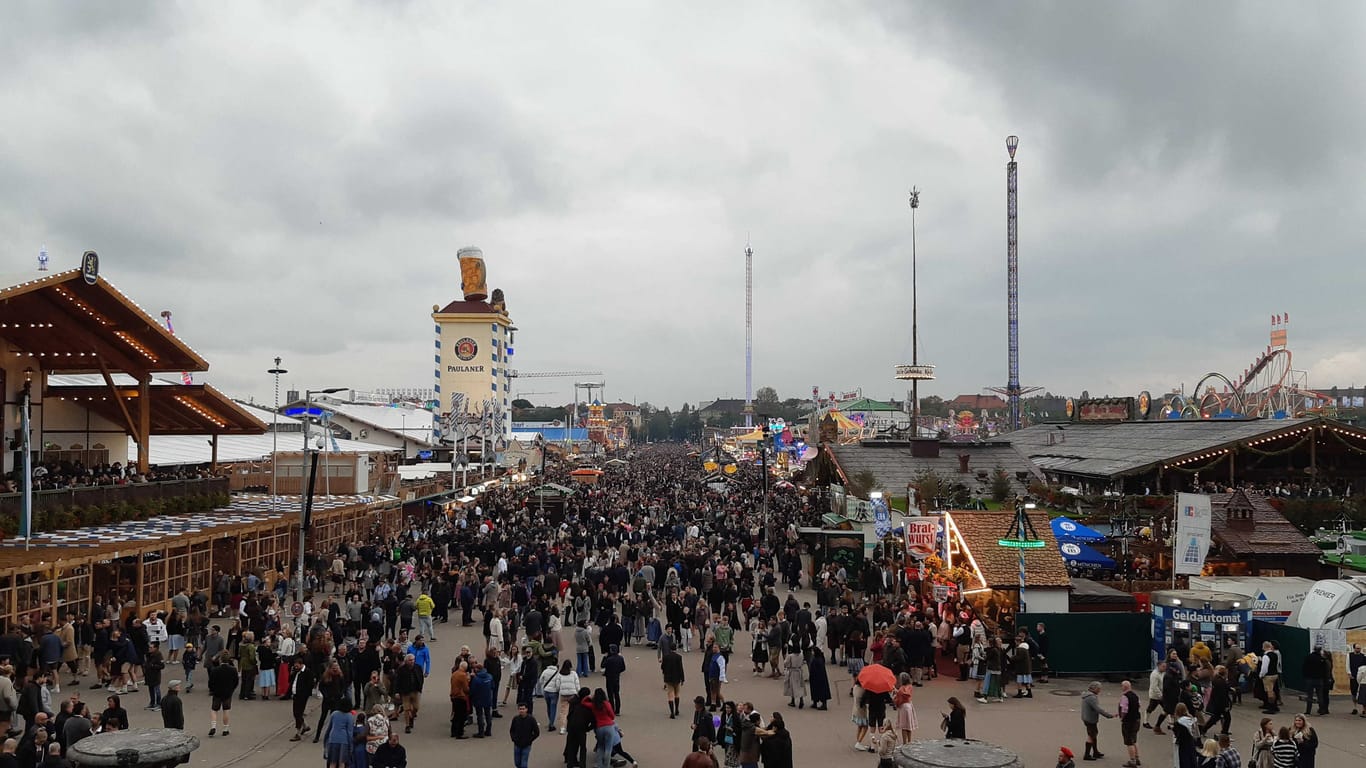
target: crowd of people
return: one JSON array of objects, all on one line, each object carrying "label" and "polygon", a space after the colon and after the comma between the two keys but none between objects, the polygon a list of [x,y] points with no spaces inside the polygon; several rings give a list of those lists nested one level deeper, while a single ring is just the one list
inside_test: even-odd
[{"label": "crowd of people", "polygon": [[[116,595],[97,595],[87,615],[70,615],[57,627],[20,623],[0,638],[0,726],[9,726],[21,767],[62,768],[64,750],[85,735],[130,727],[131,697],[146,692],[147,723],[186,728],[181,697],[200,684],[210,697],[207,737],[230,738],[234,702],[289,701],[295,740],[321,744],[328,768],[406,768],[405,735],[423,733],[435,705],[442,733],[455,740],[509,738],[514,765],[525,768],[543,737],[560,736],[563,765],[578,768],[636,765],[618,717],[650,702],[622,701],[627,647],[653,657],[652,670],[631,669],[630,675],[660,675],[669,719],[688,721],[685,768],[792,768],[794,742],[781,711],[767,712],[729,693],[738,675],[771,680],[790,708],[828,712],[836,677],[848,686],[854,748],[890,765],[892,751],[922,730],[920,690],[944,673],[974,683],[974,698],[981,704],[1033,698],[1035,683],[1048,681],[1049,637],[1045,626],[1017,627],[1008,609],[959,598],[921,599],[876,565],[854,574],[802,546],[797,529],[819,518],[820,502],[791,487],[767,487],[757,468],[745,466],[718,487],[683,447],[654,445],[604,474],[599,483],[548,508],[523,488],[498,488],[453,516],[411,522],[400,535],[353,542],[311,558],[306,573],[216,573],[207,591],[178,591],[165,611],[145,611]],[[1118,718],[1130,768],[1142,765],[1136,741],[1141,727],[1172,729],[1179,768],[1243,768],[1228,740],[1229,713],[1250,681],[1271,715],[1277,711],[1279,650],[1248,659],[1236,648],[1217,664],[1208,649],[1194,648],[1169,658],[1152,673],[1147,708],[1127,681],[1113,710],[1103,705],[1098,682],[1080,700],[1087,737],[1083,760],[1100,759],[1099,720]],[[1268,718],[1250,748],[1259,768],[1291,768],[1278,758],[1294,746],[1297,766],[1312,768],[1317,735],[1301,716],[1280,730]],[[460,647],[448,672],[434,667],[431,649],[455,622],[482,634],[482,645]],[[933,710],[936,737],[967,738],[969,713],[957,696],[946,696]],[[873,663],[891,673],[885,684],[873,685],[860,674]],[[84,683],[105,699],[101,708],[80,701]],[[295,611],[294,590],[308,593]],[[70,697],[60,695],[63,672]]]}]

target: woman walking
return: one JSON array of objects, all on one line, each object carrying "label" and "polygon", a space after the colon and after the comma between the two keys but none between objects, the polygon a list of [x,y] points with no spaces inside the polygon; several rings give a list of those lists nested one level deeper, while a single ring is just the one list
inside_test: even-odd
[{"label": "woman walking", "polygon": [[828,701],[832,696],[826,666],[826,659],[820,648],[816,646],[812,650],[810,659],[808,663],[808,687],[813,703],[813,709],[824,711],[828,709]]},{"label": "woman walking", "polygon": [[851,721],[856,725],[856,740],[852,747],[857,751],[869,751],[869,747],[864,743],[869,730],[868,709],[864,699],[864,691],[855,678],[850,692],[852,703]]}]

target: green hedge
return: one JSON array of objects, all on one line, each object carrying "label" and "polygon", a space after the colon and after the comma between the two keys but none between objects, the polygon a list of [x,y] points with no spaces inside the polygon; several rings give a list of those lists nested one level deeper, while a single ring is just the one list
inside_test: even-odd
[{"label": "green hedge", "polygon": [[[67,529],[113,524],[128,521],[144,520],[160,515],[176,515],[200,513],[227,506],[231,501],[228,493],[209,493],[148,500],[137,502],[124,501],[114,504],[82,507],[78,505],[34,513],[33,525],[36,532],[48,532]],[[18,534],[19,520],[6,517],[0,520],[0,529],[7,537]]]}]

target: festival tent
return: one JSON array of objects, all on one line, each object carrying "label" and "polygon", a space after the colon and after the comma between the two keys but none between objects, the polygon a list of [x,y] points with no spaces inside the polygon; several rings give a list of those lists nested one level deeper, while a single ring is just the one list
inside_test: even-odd
[{"label": "festival tent", "polygon": [[1071,541],[1059,543],[1059,549],[1067,565],[1071,567],[1082,567],[1097,568],[1105,570],[1113,570],[1116,566],[1115,560],[1084,544]]},{"label": "festival tent", "polygon": [[1056,539],[1060,541],[1087,542],[1097,542],[1105,540],[1106,536],[1091,528],[1076,522],[1066,517],[1057,517],[1050,522]]}]

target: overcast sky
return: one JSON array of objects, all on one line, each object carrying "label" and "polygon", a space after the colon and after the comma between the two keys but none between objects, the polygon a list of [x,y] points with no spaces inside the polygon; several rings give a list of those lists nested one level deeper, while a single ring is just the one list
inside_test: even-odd
[{"label": "overcast sky", "polygon": [[[270,400],[272,357],[282,356],[292,387],[431,387],[432,307],[459,297],[456,248],[478,245],[519,329],[514,365],[523,371],[604,370],[609,398],[675,405],[744,394],[744,254],[747,239],[754,249],[754,385],[805,398],[812,388],[903,397],[891,368],[910,359],[911,219],[905,192],[919,185],[920,357],[941,373],[921,394],[969,394],[1006,381],[1005,136],[1019,134],[1021,381],[1057,392],[1127,395],[1192,384],[1208,370],[1238,374],[1266,344],[1270,315],[1289,312],[1295,362],[1316,386],[1366,384],[1362,309],[1366,95],[1361,84],[1366,6],[1356,3],[1111,3],[699,2],[51,3],[38,0],[0,5],[0,273],[30,271],[44,242],[57,269],[76,265],[82,249],[100,251],[103,275],[150,311],[173,310],[177,331],[213,364],[205,379],[235,396]],[[535,401],[568,400],[570,379],[521,381]]]}]

